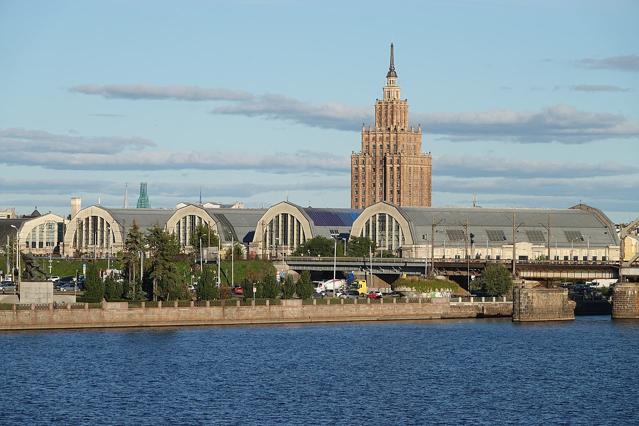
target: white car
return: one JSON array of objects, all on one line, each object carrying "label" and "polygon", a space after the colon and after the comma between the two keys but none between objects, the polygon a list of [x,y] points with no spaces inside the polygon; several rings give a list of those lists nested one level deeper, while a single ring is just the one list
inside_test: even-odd
[{"label": "white car", "polygon": [[52,276],[47,280],[52,282],[54,283],[56,282],[61,278],[58,276]]}]

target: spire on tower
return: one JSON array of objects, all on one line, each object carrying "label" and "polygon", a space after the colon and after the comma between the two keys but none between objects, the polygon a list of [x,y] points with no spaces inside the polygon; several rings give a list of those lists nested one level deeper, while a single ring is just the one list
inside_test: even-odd
[{"label": "spire on tower", "polygon": [[394,61],[394,47],[393,43],[391,43],[390,48],[390,61],[389,70],[386,76],[387,78],[392,77],[393,77],[397,78],[397,74],[395,70]]}]

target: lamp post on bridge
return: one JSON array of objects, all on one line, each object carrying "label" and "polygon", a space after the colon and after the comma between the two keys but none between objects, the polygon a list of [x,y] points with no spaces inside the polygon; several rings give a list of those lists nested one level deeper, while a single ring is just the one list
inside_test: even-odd
[{"label": "lamp post on bridge", "polygon": [[17,271],[16,278],[15,284],[16,282],[16,293],[19,294],[20,280],[20,249],[19,232],[19,228],[14,225],[9,225],[16,230],[16,267]]}]

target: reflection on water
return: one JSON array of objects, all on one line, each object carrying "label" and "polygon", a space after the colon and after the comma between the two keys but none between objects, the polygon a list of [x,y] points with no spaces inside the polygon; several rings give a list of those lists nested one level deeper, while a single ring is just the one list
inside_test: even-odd
[{"label": "reflection on water", "polygon": [[2,424],[29,423],[101,424],[212,423],[306,423],[370,424],[481,423],[580,423],[639,424],[639,321],[612,321],[607,317],[580,317],[575,322],[513,323],[506,319],[247,326],[28,332],[0,333],[0,347],[3,375],[0,403]]}]

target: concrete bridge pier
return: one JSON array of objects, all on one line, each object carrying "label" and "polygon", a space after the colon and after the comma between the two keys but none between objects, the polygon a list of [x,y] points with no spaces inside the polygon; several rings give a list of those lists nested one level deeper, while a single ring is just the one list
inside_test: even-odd
[{"label": "concrete bridge pier", "polygon": [[523,286],[518,286],[513,289],[513,322],[555,321],[574,320],[574,312],[576,303],[568,298],[568,290],[561,288],[527,288]]},{"label": "concrete bridge pier", "polygon": [[612,319],[639,319],[639,283],[617,283],[613,291],[612,314]]}]

